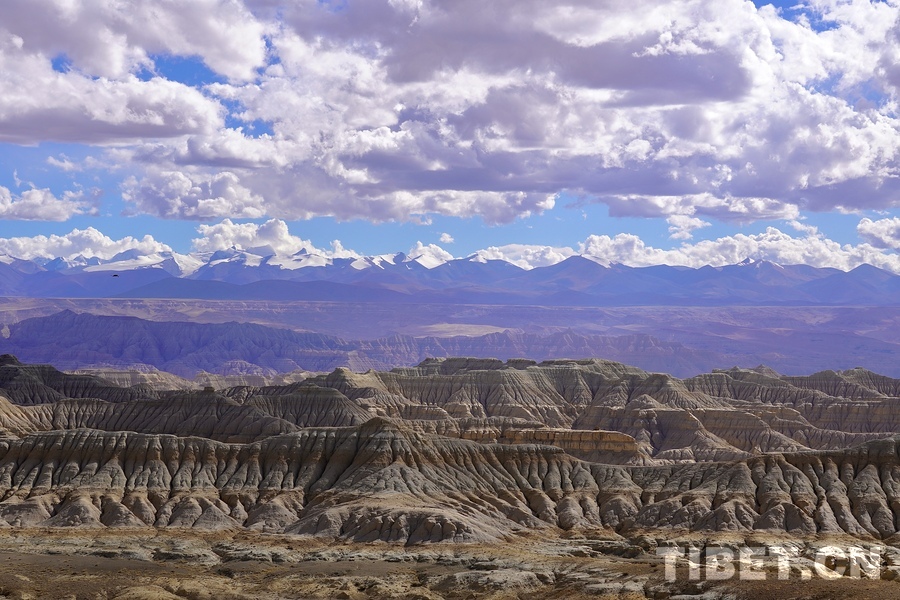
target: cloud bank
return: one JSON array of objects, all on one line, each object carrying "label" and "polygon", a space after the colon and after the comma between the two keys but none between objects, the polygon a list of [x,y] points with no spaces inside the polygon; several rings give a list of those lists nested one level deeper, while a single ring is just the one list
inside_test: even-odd
[{"label": "cloud bank", "polygon": [[59,257],[71,259],[80,255],[89,258],[95,257],[107,260],[124,251],[133,250],[140,254],[147,255],[163,252],[170,252],[171,248],[147,235],[140,239],[129,236],[116,240],[105,235],[93,227],[83,229],[76,229],[64,235],[0,238],[0,254],[27,260]]},{"label": "cloud bank", "polygon": [[[611,215],[667,219],[674,240],[688,240],[712,219],[743,224],[763,219],[796,219],[801,211],[894,209],[900,197],[897,158],[900,141],[897,96],[900,83],[900,6],[896,2],[813,0],[786,14],[742,0],[646,0],[637,13],[632,2],[501,0],[379,0],[339,3],[304,0],[279,4],[264,0],[147,1],[135,5],[93,0],[9,0],[0,5],[0,141],[27,145],[53,140],[88,144],[129,168],[121,192],[131,211],[170,219],[213,220],[244,217],[428,220],[428,215],[476,216],[494,224],[550,210],[563,197],[608,205]],[[172,62],[196,63],[199,81],[178,80]]]},{"label": "cloud bank", "polygon": [[8,188],[0,186],[0,219],[19,220],[65,221],[75,215],[91,212],[91,203],[86,201],[82,192],[66,192],[61,197],[57,197],[47,189],[29,189],[15,196]]}]

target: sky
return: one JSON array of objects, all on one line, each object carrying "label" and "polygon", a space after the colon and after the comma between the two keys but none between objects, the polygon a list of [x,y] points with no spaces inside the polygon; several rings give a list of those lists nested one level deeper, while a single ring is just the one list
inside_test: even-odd
[{"label": "sky", "polygon": [[414,251],[460,257],[476,253],[531,267],[552,263],[574,253],[593,253],[624,264],[728,264],[748,257],[849,269],[865,262],[900,272],[900,1],[826,0],[770,3],[742,1],[524,0],[145,0],[136,4],[109,0],[4,0],[0,5],[0,251],[23,258],[84,255],[107,258],[124,249],[184,252],[268,245],[288,253],[306,247],[335,256]]}]

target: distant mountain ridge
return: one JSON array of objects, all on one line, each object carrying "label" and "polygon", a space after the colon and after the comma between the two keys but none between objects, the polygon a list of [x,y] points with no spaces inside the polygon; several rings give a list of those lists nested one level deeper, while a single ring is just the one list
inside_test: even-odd
[{"label": "distant mountain ridge", "polygon": [[84,258],[29,261],[0,256],[0,296],[74,298],[183,298],[237,300],[290,300],[355,302],[573,306],[656,306],[667,305],[724,306],[837,306],[841,305],[894,306],[900,302],[900,276],[865,264],[847,272],[836,269],[747,260],[735,265],[694,268],[675,266],[630,267],[620,264],[608,264],[596,257],[577,254],[553,265],[526,270],[503,260],[486,260],[478,255],[446,261],[429,254],[410,256],[402,253],[361,258],[332,258],[302,251],[290,256],[279,256],[269,247],[247,250],[233,249],[189,255],[168,252],[144,255],[129,250],[107,260]]},{"label": "distant mountain ridge", "polygon": [[465,356],[511,358],[528,357],[537,360],[593,356],[633,362],[649,369],[694,373],[718,362],[716,354],[688,348],[676,342],[666,342],[645,334],[610,336],[561,332],[545,335],[508,331],[479,336],[425,337],[393,335],[370,340],[348,340],[328,335],[301,332],[247,323],[201,323],[148,321],[134,317],[100,316],[66,310],[51,316],[27,319],[9,327],[9,337],[0,338],[0,353],[11,353],[33,363],[48,363],[67,370],[102,367],[125,369],[149,366],[183,377],[192,378],[200,372],[228,375],[272,375],[299,370],[328,371],[338,367],[349,367],[355,370],[380,369],[414,365],[429,357]]}]

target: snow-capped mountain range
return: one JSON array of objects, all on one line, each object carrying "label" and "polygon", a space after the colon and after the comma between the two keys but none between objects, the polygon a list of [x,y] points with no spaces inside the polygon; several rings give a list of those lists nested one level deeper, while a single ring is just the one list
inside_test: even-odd
[{"label": "snow-capped mountain range", "polygon": [[653,305],[763,305],[767,304],[820,305],[897,305],[900,301],[900,276],[865,264],[848,272],[835,269],[748,260],[730,266],[693,268],[677,266],[630,267],[585,255],[572,256],[556,264],[527,270],[503,260],[489,260],[480,255],[448,260],[428,251],[414,256],[402,253],[362,257],[337,258],[303,250],[290,255],[279,255],[269,246],[187,254],[168,252],[145,254],[130,249],[107,260],[87,256],[28,260],[0,255],[0,295],[23,297],[119,297],[343,301],[370,302],[481,304],[524,304],[570,306]]}]

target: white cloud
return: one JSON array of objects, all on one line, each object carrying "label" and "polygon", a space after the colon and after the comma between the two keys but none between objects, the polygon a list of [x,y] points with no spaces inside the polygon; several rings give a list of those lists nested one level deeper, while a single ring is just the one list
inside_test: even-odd
[{"label": "white cloud", "polygon": [[409,250],[407,257],[412,260],[415,260],[424,266],[432,268],[450,260],[455,259],[453,255],[442,248],[434,244],[425,245],[419,240],[414,247]]},{"label": "white cloud", "polygon": [[74,162],[64,155],[60,155],[60,159],[52,156],[46,158],[46,163],[64,172],[72,172],[81,170],[81,166]]},{"label": "white cloud", "polygon": [[357,258],[361,255],[354,250],[345,248],[340,240],[333,240],[331,243],[332,250],[325,254],[333,258]]},{"label": "white cloud", "polygon": [[152,55],[169,54],[200,57],[210,69],[227,77],[242,80],[253,79],[256,69],[264,65],[266,25],[255,18],[242,1],[234,0],[193,0],[189,2],[162,0],[122,3],[103,0],[84,0],[77,2],[62,0],[4,0],[0,15],[0,29],[22,38],[28,49],[49,56],[65,54],[75,70],[107,78],[121,78],[141,67],[154,68]]},{"label": "white cloud", "polygon": [[21,38],[9,38],[0,30],[0,141],[29,144],[44,141],[69,141],[89,143],[101,143],[113,140],[131,140],[172,137],[192,133],[212,132],[223,125],[220,105],[189,86],[159,78],[143,81],[132,75],[116,80],[92,77],[78,72],[61,73],[52,69],[50,61],[44,55],[29,53]]},{"label": "white cloud", "polygon": [[712,224],[698,218],[685,215],[671,215],[666,219],[669,226],[668,230],[670,234],[670,238],[675,239],[684,240],[692,238],[694,230],[709,226]]},{"label": "white cloud", "polygon": [[192,241],[192,245],[195,250],[201,252],[215,251],[235,247],[242,249],[265,246],[269,246],[280,255],[291,255],[305,248],[313,248],[312,243],[301,238],[291,235],[285,222],[280,220],[272,219],[260,225],[253,223],[236,224],[228,218],[219,223],[212,225],[201,224],[196,230],[202,235]]},{"label": "white cloud", "polygon": [[805,234],[808,236],[816,236],[819,232],[818,227],[804,223],[797,219],[787,220],[787,224],[797,231]]},{"label": "white cloud", "polygon": [[202,224],[196,229],[201,236],[192,240],[192,247],[199,252],[208,252],[236,247],[242,249],[269,247],[279,256],[289,256],[304,250],[311,254],[317,254],[332,258],[354,258],[360,256],[355,251],[345,248],[339,240],[332,241],[330,250],[318,249],[312,242],[291,234],[286,223],[282,220],[272,219],[261,224],[249,223],[238,224],[226,219],[221,222],[213,225]]},{"label": "white cloud", "polygon": [[[329,173],[343,177],[352,186],[382,190],[392,185],[388,203],[403,205],[403,191],[455,184],[529,193],[547,185],[609,202],[619,214],[707,216],[742,221],[797,217],[802,202],[827,210],[838,202],[833,186],[885,172],[899,137],[892,117],[853,108],[843,96],[864,79],[872,45],[885,40],[886,27],[865,28],[869,16],[890,24],[893,9],[862,7],[855,12],[824,7],[833,31],[820,33],[744,2],[647,2],[636,20],[627,4],[517,3],[509,9],[465,0],[450,8],[419,2],[411,22],[408,8],[395,10],[385,2],[349,7],[339,17],[310,7],[286,12],[287,33],[274,41],[283,62],[258,86],[219,88],[245,100],[249,114],[275,122],[276,132],[311,141],[324,131],[332,154]],[[471,205],[453,203],[453,214],[472,214]],[[840,90],[819,84],[842,76]],[[496,21],[496,14],[523,14],[530,16]],[[307,42],[313,32],[323,35],[320,42]],[[460,45],[458,31],[466,31],[466,43]],[[883,200],[891,193],[887,189],[874,196]],[[623,190],[610,197],[607,189]]]},{"label": "white cloud", "polygon": [[794,237],[770,226],[764,233],[750,235],[740,234],[701,241],[666,250],[646,245],[644,241],[632,234],[619,234],[612,237],[605,235],[591,235],[579,246],[579,251],[607,263],[620,263],[632,266],[646,266],[662,264],[700,267],[705,265],[720,266],[735,264],[747,258],[770,261],[782,264],[804,264],[816,267],[832,267],[847,271],[863,264],[871,264],[900,274],[900,255],[885,252],[867,243],[858,245],[840,244],[821,235],[810,235],[803,237]]},{"label": "white cloud", "polygon": [[[805,226],[805,236],[794,237],[771,226],[759,234],[739,234],[684,244],[671,249],[663,249],[649,245],[636,235],[623,233],[613,236],[593,234],[575,248],[514,244],[476,251],[471,257],[482,260],[504,260],[526,269],[551,265],[578,254],[586,255],[604,264],[618,263],[638,267],[666,264],[698,268],[706,265],[723,266],[737,263],[747,258],[770,261],[781,264],[800,264],[849,270],[864,264],[870,264],[900,274],[900,255],[883,249],[900,245],[895,238],[888,238],[883,244],[867,243],[856,245],[840,244],[817,233],[814,227]],[[900,226],[900,220],[885,219],[886,223],[874,222],[883,235],[892,235],[893,227]]]},{"label": "white cloud", "polygon": [[[847,185],[880,185],[875,178],[888,175],[900,138],[893,116],[855,107],[844,97],[873,77],[863,66],[877,59],[871,47],[884,42],[888,27],[865,28],[869,16],[887,24],[897,10],[867,5],[856,10],[820,7],[834,28],[820,33],[744,2],[651,2],[642,7],[642,19],[634,19],[630,6],[620,2],[603,4],[517,2],[507,8],[466,0],[447,7],[423,0],[412,13],[406,4],[380,2],[346,6],[339,16],[312,5],[284,11],[284,29],[272,41],[281,62],[268,70],[260,85],[213,85],[215,93],[244,102],[246,117],[271,121],[276,135],[297,143],[278,152],[289,164],[278,177],[296,183],[336,184],[349,192],[322,203],[310,198],[300,202],[309,214],[341,214],[343,209],[374,220],[412,214],[478,215],[496,223],[553,207],[536,199],[564,190],[609,204],[614,215],[711,218],[748,223],[760,219],[795,219],[801,205],[826,211],[848,201]],[[891,202],[891,184],[853,201],[877,205]],[[298,216],[279,194],[267,195],[268,207],[276,214]],[[685,240],[691,228],[677,227],[672,233]],[[530,17],[497,20],[496,15],[523,14]],[[841,78],[834,90],[820,83]],[[466,44],[459,43],[459,31],[466,31]]]},{"label": "white cloud", "polygon": [[214,218],[229,217],[259,218],[265,215],[263,198],[242,185],[237,175],[231,172],[225,171],[210,175],[202,174],[191,174],[175,171],[164,171],[150,174],[140,180],[130,178],[124,182],[122,196],[125,201],[134,205],[136,212],[150,214],[164,218],[205,220]]},{"label": "white cloud", "polygon": [[109,259],[121,252],[128,250],[136,250],[141,254],[147,255],[159,252],[171,252],[170,247],[155,240],[152,236],[146,235],[140,239],[129,236],[116,240],[109,237],[92,227],[84,229],[76,229],[64,235],[0,238],[0,253],[23,259],[63,257],[69,259],[82,255],[88,258],[94,257]]},{"label": "white cloud", "polygon": [[861,238],[878,248],[891,248],[896,250],[900,250],[900,218],[894,217],[873,221],[867,218],[863,218],[857,225],[857,231]]},{"label": "white cloud", "polygon": [[517,244],[508,244],[501,246],[492,246],[475,252],[469,257],[478,260],[502,260],[511,263],[524,269],[553,265],[577,254],[577,251],[569,247],[557,247],[537,245]]},{"label": "white cloud", "polygon": [[445,232],[440,235],[439,240],[442,243],[446,244],[450,244],[454,243],[455,240],[453,236],[446,232]]},{"label": "white cloud", "polygon": [[64,221],[76,215],[92,212],[91,203],[85,200],[82,192],[67,191],[61,197],[57,197],[47,189],[33,189],[27,190],[14,197],[8,188],[0,186],[0,219],[19,220]]},{"label": "white cloud", "polygon": [[[894,2],[815,0],[785,14],[741,0],[647,0],[636,17],[633,4],[623,1],[458,0],[375,0],[333,5],[312,0],[283,4],[262,0],[147,0],[136,5],[95,0],[8,0],[0,9],[0,140],[30,144],[47,139],[125,145],[116,149],[137,175],[125,186],[136,211],[171,218],[271,217],[298,219],[322,215],[373,220],[427,220],[429,215],[477,216],[495,224],[550,210],[561,192],[609,205],[611,214],[668,219],[674,239],[685,239],[711,219],[744,223],[767,219],[797,220],[801,210],[886,209],[897,205],[900,189],[896,166],[900,150],[900,5]],[[193,87],[146,74],[194,56],[227,81]],[[62,55],[72,62],[69,73],[52,70],[51,58]],[[809,14],[828,27],[810,27]]]}]

